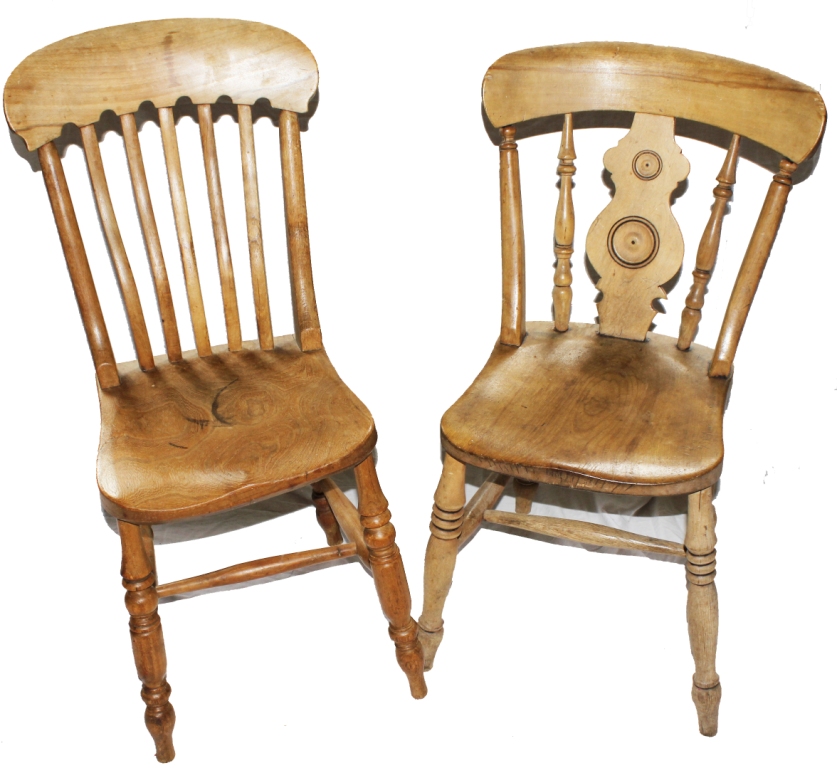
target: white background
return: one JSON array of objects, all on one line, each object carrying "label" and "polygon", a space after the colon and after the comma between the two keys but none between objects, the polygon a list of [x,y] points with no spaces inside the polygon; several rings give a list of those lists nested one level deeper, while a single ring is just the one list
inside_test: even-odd
[{"label": "white background", "polygon": [[[412,701],[393,652],[369,576],[353,564],[162,606],[179,766],[322,765],[344,759],[362,765],[669,765],[823,765],[833,760],[834,688],[833,572],[834,340],[833,152],[828,134],[816,174],[795,190],[744,336],[726,423],[726,469],[717,503],[721,622],[718,666],[724,688],[719,736],[700,737],[692,703],[682,567],[643,558],[602,555],[483,530],[461,557],[446,612],[447,630],[424,702]],[[26,54],[63,37],[101,26],[171,16],[233,16],[270,23],[294,33],[314,51],[321,73],[320,104],[303,139],[315,278],[326,348],[342,377],[372,410],[379,428],[379,476],[392,508],[418,617],[430,502],[440,470],[438,420],[481,368],[499,328],[500,286],[497,151],[486,135],[480,113],[480,82],[487,65],[506,52],[539,45],[600,39],[646,42],[698,49],[770,67],[819,89],[833,106],[833,26],[816,2],[592,3],[228,3],[19,3],[4,12],[0,58],[3,78]],[[6,766],[155,764],[132,662],[120,581],[118,540],[99,513],[94,468],[99,419],[92,370],[41,180],[8,144],[2,151],[4,410],[2,693],[0,756]],[[157,548],[162,581],[270,554],[323,545],[311,511],[224,536]],[[522,142],[530,319],[548,319],[552,268],[551,235],[558,136]],[[743,161],[699,340],[712,346],[732,281],[771,174]],[[679,140],[693,167],[689,191],[675,206],[687,245],[684,273],[657,328],[674,335],[723,151]],[[601,128],[577,136],[579,223],[573,318],[591,322],[595,312],[581,254],[586,228],[609,198],[600,178],[602,153],[624,132]],[[72,147],[66,160],[92,257],[102,256],[79,149]],[[111,133],[103,144],[109,174],[126,176],[120,139]],[[199,224],[200,189],[195,185],[196,244],[211,264],[211,235]],[[291,332],[287,305],[280,290],[274,299],[276,324]],[[280,233],[271,254],[277,286],[285,275]],[[220,300],[209,306],[213,343],[221,342]],[[262,185],[273,183],[266,173],[276,149],[260,151]],[[119,358],[131,357],[125,335],[113,334]],[[175,277],[177,250],[171,237],[163,244]],[[128,201],[122,227],[136,234]],[[218,126],[219,138],[235,130],[228,118]],[[157,140],[149,124],[143,147]],[[240,296],[250,280],[240,272]]]}]

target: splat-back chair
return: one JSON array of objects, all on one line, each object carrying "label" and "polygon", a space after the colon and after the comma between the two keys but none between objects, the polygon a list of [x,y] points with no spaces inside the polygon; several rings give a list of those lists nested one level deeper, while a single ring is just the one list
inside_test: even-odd
[{"label": "splat-back chair", "polygon": [[[422,657],[401,558],[371,455],[377,436],[369,411],[338,377],[323,348],[312,280],[299,125],[319,82],[316,63],[310,51],[290,33],[261,24],[214,18],[146,22],[97,30],[60,41],[27,57],[9,77],[3,97],[9,126],[37,153],[96,371],[102,418],[97,474],[103,508],[117,519],[123,552],[122,567],[133,650],[147,708],[145,718],[161,763],[173,759],[172,732],[174,720],[158,606],[160,598],[252,580],[355,555],[371,569],[399,662],[415,697],[425,696]],[[171,583],[157,584],[152,525],[226,510],[310,484],[328,547],[263,559]],[[273,337],[262,240],[253,125],[253,104],[266,97],[278,121],[295,335]],[[126,312],[137,360],[116,364],[55,140],[68,122],[79,127],[96,205]],[[197,107],[228,343],[211,347],[202,295],[209,285],[206,274],[199,279],[172,107],[186,95]],[[211,109],[219,97],[230,97],[237,111],[247,231],[258,340],[242,341]],[[154,356],[132,270],[143,256],[127,255],[115,216],[95,126],[106,109],[118,116],[165,342],[165,354]],[[196,351],[184,351],[140,147],[135,112],[148,100],[157,110]],[[353,467],[359,492],[359,512],[329,476]]]},{"label": "splat-back chair", "polygon": [[[504,56],[489,68],[483,83],[483,103],[489,122],[500,131],[500,178],[503,295],[500,337],[484,369],[440,423],[445,463],[435,499],[426,558],[424,608],[419,624],[427,669],[431,669],[443,632],[442,614],[459,548],[485,521],[508,528],[590,544],[685,557],[689,634],[696,667],[692,691],[702,734],[715,735],[721,690],[715,667],[718,613],[715,579],[715,516],[712,491],[722,471],[722,420],[736,347],[781,219],[796,167],[817,148],[826,122],[824,103],[815,90],[765,69],[701,53],[636,44],[592,43],[525,50]],[[524,251],[516,129],[524,121],[564,115],[558,170],[560,185],[554,233],[554,322],[525,322]],[[696,264],[677,339],[649,332],[657,298],[666,298],[662,287],[678,273],[684,256],[683,238],[671,211],[671,194],[691,169],[675,141],[675,121],[678,117],[711,125],[731,133],[706,229],[697,248]],[[572,193],[574,166],[573,115],[590,110],[634,112],[632,128],[603,158],[615,186],[615,196],[590,227],[585,246],[601,292],[597,325],[569,323],[575,220]],[[718,253],[722,222],[732,193],[741,136],[776,150],[781,158],[738,274],[715,350],[694,343],[707,285]],[[593,524],[530,514],[535,484],[542,482],[601,492],[655,496],[688,494],[687,532],[683,543],[636,535]],[[465,465],[480,467],[492,473],[466,506]],[[515,513],[492,510],[510,478],[517,488]]]}]

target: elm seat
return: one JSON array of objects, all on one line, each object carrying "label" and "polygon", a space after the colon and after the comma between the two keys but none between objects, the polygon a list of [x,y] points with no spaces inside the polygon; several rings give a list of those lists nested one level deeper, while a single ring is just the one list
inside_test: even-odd
[{"label": "elm seat", "polygon": [[120,387],[99,390],[102,424],[97,470],[100,491],[108,511],[122,519],[155,522],[210,513],[316,481],[354,465],[370,453],[377,437],[371,413],[338,377],[324,350],[302,353],[292,337],[276,337],[274,350],[261,351],[255,342],[245,343],[243,351],[232,353],[218,346],[208,358],[187,352],[183,361],[172,365],[162,356],[157,357],[155,370],[144,372],[134,362],[119,365]]},{"label": "elm seat", "polygon": [[592,490],[653,495],[683,493],[712,483],[720,475],[723,457],[722,414],[730,379],[713,379],[706,375],[713,351],[696,344],[684,355],[670,338],[651,333],[644,343],[599,336],[596,325],[571,323],[568,332],[556,334],[551,323],[529,321],[525,338],[520,348],[497,343],[483,371],[442,418],[441,431],[444,450],[461,461],[490,470],[514,474],[516,468],[524,464],[531,479]]}]

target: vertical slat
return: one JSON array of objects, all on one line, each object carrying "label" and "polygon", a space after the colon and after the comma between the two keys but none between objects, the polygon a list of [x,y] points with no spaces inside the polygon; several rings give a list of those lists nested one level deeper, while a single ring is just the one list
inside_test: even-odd
[{"label": "vertical slat", "polygon": [[256,159],[251,106],[239,104],[238,109],[245,207],[253,293],[260,348],[264,350],[272,349],[274,345],[262,237]]},{"label": "vertical slat", "polygon": [[573,162],[576,158],[573,137],[573,115],[569,112],[564,118],[561,144],[558,156],[559,164],[557,171],[560,177],[560,191],[555,220],[554,239],[554,252],[556,260],[553,291],[554,327],[556,331],[563,332],[568,329],[571,309],[572,291],[571,287],[572,280],[570,260],[574,251],[575,216],[572,195],[572,182],[576,169]]},{"label": "vertical slat", "polygon": [[715,265],[719,248],[723,220],[736,178],[736,168],[741,136],[733,134],[731,142],[723,166],[717,177],[718,184],[712,192],[715,198],[709,219],[700,242],[696,259],[696,268],[693,273],[694,282],[685,302],[677,346],[684,351],[689,349],[695,338],[701,317],[701,312],[708,283]]},{"label": "vertical slat", "polygon": [[154,285],[168,359],[172,362],[182,361],[182,353],[170,286],[149,191],[134,113],[128,113],[120,117],[132,186]]},{"label": "vertical slat", "polygon": [[737,277],[727,309],[709,372],[710,376],[725,377],[730,375],[735,354],[747,316],[776,236],[792,185],[791,177],[797,166],[789,160],[783,158],[780,162],[780,168],[769,188],[761,212]]},{"label": "vertical slat", "polygon": [[104,388],[118,386],[120,382],[113,353],[74,210],[60,158],[54,144],[51,142],[40,147],[38,153],[43,175],[73,287],[100,386]]},{"label": "vertical slat", "polygon": [[137,289],[121,236],[110,196],[103,165],[95,126],[91,124],[81,127],[81,134],[92,187],[101,223],[122,297],[139,365],[144,370],[153,370],[155,366],[151,347]]},{"label": "vertical slat", "polygon": [[297,341],[302,351],[322,349],[322,339],[314,291],[310,254],[310,247],[298,118],[297,114],[284,109],[280,114],[280,144],[289,266],[295,330]]},{"label": "vertical slat", "polygon": [[199,104],[198,111],[200,130],[210,209],[220,277],[229,351],[237,351],[241,350],[241,333],[236,291],[226,223],[211,108],[210,104]]},{"label": "vertical slat", "polygon": [[525,256],[518,154],[514,127],[503,127],[501,131],[503,138],[500,148],[501,226],[502,238],[502,272],[503,294],[500,343],[519,347],[525,336]]},{"label": "vertical slat", "polygon": [[200,356],[210,356],[212,352],[208,333],[188,210],[172,108],[160,108],[159,113],[162,138],[165,156],[169,185],[190,311],[190,315],[197,349]]}]

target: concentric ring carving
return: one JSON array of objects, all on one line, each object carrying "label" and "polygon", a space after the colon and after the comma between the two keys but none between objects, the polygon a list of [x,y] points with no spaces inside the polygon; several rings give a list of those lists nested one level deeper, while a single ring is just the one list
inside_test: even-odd
[{"label": "concentric ring carving", "polygon": [[636,154],[633,160],[632,166],[634,174],[640,179],[648,181],[656,178],[661,172],[663,167],[663,163],[660,155],[651,150],[644,150]]},{"label": "concentric ring carving", "polygon": [[645,218],[637,216],[629,216],[619,220],[612,226],[607,239],[607,247],[612,258],[622,266],[632,269],[644,267],[652,261],[658,253],[660,240],[658,232],[655,226]]}]

